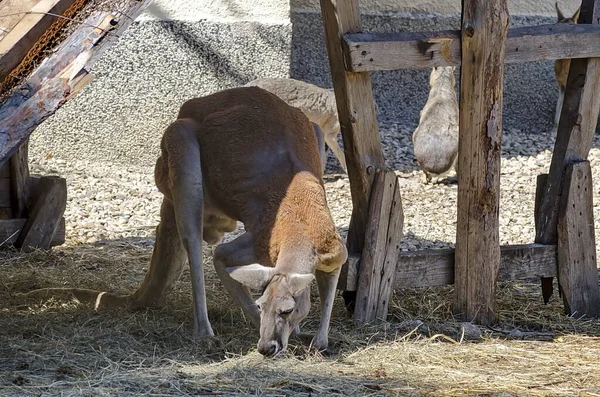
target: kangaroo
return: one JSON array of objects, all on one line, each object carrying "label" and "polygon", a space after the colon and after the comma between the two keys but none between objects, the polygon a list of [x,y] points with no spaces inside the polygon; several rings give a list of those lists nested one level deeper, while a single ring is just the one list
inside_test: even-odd
[{"label": "kangaroo", "polygon": [[[557,105],[555,113],[554,128],[554,132],[558,127],[559,120],[564,98],[565,91],[570,65],[570,59],[559,59],[555,61],[554,69],[557,82],[559,86],[559,92],[557,101]],[[580,8],[570,17],[565,17],[558,5],[558,1],[555,4],[557,15],[557,23],[577,23],[580,12]]]},{"label": "kangaroo", "polygon": [[[108,292],[78,289],[49,289],[33,291],[26,295],[37,298],[62,292],[73,295],[81,301],[93,301],[97,309],[119,306],[136,308],[162,306],[188,260],[192,280],[195,338],[206,338],[214,335],[208,316],[203,271],[202,240],[215,246],[213,264],[222,283],[260,332],[258,351],[265,356],[273,356],[285,350],[290,336],[310,311],[310,283],[316,278],[321,303],[321,323],[312,341],[312,347],[322,350],[328,347],[328,330],[340,268],[347,258],[347,250],[334,224],[327,203],[322,177],[323,171],[324,145],[319,127],[315,128],[300,110],[290,106],[276,96],[258,87],[238,87],[187,101],[181,106],[177,119],[166,128],[161,143],[161,154],[155,165],[155,183],[164,196],[150,267],[141,286],[131,295],[121,296]],[[244,223],[245,233],[232,241],[219,245],[225,233],[235,231],[237,221]],[[248,289],[262,290],[262,295],[255,303]]]},{"label": "kangaroo", "polygon": [[456,167],[456,162],[458,151],[459,129],[459,110],[455,87],[454,67],[437,67],[432,69],[430,76],[430,92],[426,103],[420,114],[419,124],[412,136],[415,157],[424,174],[424,183],[430,183],[434,175],[440,178],[446,175],[452,167]]},{"label": "kangaroo", "polygon": [[340,128],[335,97],[334,92],[299,80],[288,78],[259,78],[248,83],[244,86],[258,86],[276,95],[290,105],[298,108],[303,111],[310,121],[320,126],[323,131],[326,144],[332,151],[340,163],[346,173],[347,170],[344,153],[338,143],[337,138],[340,132]]}]

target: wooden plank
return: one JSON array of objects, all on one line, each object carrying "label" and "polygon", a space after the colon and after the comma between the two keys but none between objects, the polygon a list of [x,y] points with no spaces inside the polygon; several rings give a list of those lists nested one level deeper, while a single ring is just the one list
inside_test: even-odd
[{"label": "wooden plank", "polygon": [[[454,249],[437,249],[401,253],[398,263],[395,288],[429,287],[454,284],[454,254]],[[500,248],[501,257],[499,273],[499,279],[504,281],[513,280],[530,279],[536,277],[551,277],[556,276],[556,246],[535,244],[527,245],[507,245]]]},{"label": "wooden plank", "polygon": [[567,165],[558,221],[558,278],[563,297],[565,311],[567,315],[579,317],[583,316],[600,317],[600,290],[598,284],[598,271],[597,267],[593,207],[592,196],[593,192],[592,175],[589,160]]},{"label": "wooden plank", "polygon": [[11,186],[11,182],[10,178],[0,178],[0,208],[10,208],[12,213],[12,207]]},{"label": "wooden plank", "polygon": [[[15,244],[22,229],[27,221],[25,218],[16,218],[12,219],[0,220],[0,248],[9,246]],[[53,246],[64,244],[65,240],[65,218],[62,217],[56,230],[51,240],[50,245]]]},{"label": "wooden plank", "polygon": [[[23,85],[26,90],[16,90],[14,95],[7,99],[0,108],[0,166],[2,166],[40,123],[51,115],[71,97],[73,92],[81,89],[84,84],[91,79],[83,77],[93,66],[105,51],[109,47],[120,37],[122,33],[151,2],[151,0],[129,0],[114,4],[114,13],[103,11],[92,12],[79,27],[60,44],[50,57],[46,58]],[[55,90],[51,95],[48,91],[44,95],[35,96],[42,90],[49,90],[51,87]],[[23,104],[32,101],[27,104],[28,109],[24,109],[22,118],[20,115]],[[27,123],[17,122],[26,117]],[[56,78],[63,81],[57,83]],[[56,89],[62,85],[64,89]],[[37,111],[31,112],[35,107]]]},{"label": "wooden plank", "polygon": [[487,1],[463,0],[462,17],[462,56],[459,124],[460,128],[458,164],[457,225],[455,268],[454,313],[464,321],[473,321],[480,324],[489,325],[495,323],[495,288],[500,262],[499,227],[500,163],[502,123],[502,98],[504,63],[504,44],[508,28],[509,18],[506,0]]},{"label": "wooden plank", "polygon": [[1,41],[26,14],[39,0],[2,0],[0,3],[0,39]]},{"label": "wooden plank", "polygon": [[[551,244],[555,244],[557,240],[557,225],[559,202],[565,168],[568,164],[585,160],[592,146],[600,105],[600,58],[575,59],[571,61],[557,133],[548,179],[543,194],[540,206],[536,237],[536,242]],[[598,5],[594,8],[594,0],[583,0],[578,23],[583,24],[597,24],[600,17],[600,10]]]},{"label": "wooden plank", "polygon": [[[548,177],[548,174],[541,174],[537,176],[536,183],[536,188],[534,206],[534,222],[536,226],[536,236],[539,218],[539,212],[544,189],[546,185]],[[550,299],[553,294],[553,277],[541,277],[540,281],[541,283],[542,297],[545,304],[549,303]]]},{"label": "wooden plank", "polygon": [[32,194],[35,200],[32,204],[30,211],[29,217],[20,234],[15,245],[25,251],[35,248],[49,249],[51,246],[52,237],[55,233],[66,208],[67,190],[65,178],[51,176],[40,177],[35,190]]},{"label": "wooden plank", "polygon": [[13,212],[13,216],[17,218],[21,217],[26,218],[28,215],[28,202],[30,194],[29,188],[30,184],[30,179],[28,159],[28,141],[25,141],[19,148],[15,154],[11,158],[9,162],[11,175],[11,197]]},{"label": "wooden plank", "polygon": [[4,80],[7,75],[21,62],[34,44],[57,18],[55,14],[62,15],[75,0],[41,0],[34,6],[30,10],[4,37],[0,42],[0,81]]},{"label": "wooden plank", "polygon": [[[368,221],[369,200],[374,174],[377,169],[386,169],[379,133],[370,77],[368,73],[353,73],[345,70],[342,48],[342,34],[353,33],[362,30],[358,0],[320,0],[326,44],[342,135],[351,189],[353,208],[347,239],[348,253],[361,253],[365,240],[365,233]],[[342,269],[338,286],[342,290],[355,291],[357,286],[347,283],[348,268],[347,263]]]},{"label": "wooden plank", "polygon": [[[344,55],[347,69],[354,72],[430,68],[442,66],[461,66],[461,35],[459,30],[435,32],[367,33],[346,34],[343,38]],[[543,25],[512,28],[508,30],[505,46],[504,63],[517,63],[568,58],[584,58],[600,56],[600,27],[596,25],[558,24]]]},{"label": "wooden plank", "polygon": [[[395,289],[442,286],[454,284],[454,276],[455,250],[450,249],[434,249],[414,251],[403,251],[399,255],[394,285]],[[528,244],[526,245],[508,245],[500,247],[501,258],[498,279],[502,281],[519,280],[527,280],[537,277],[557,277],[557,245]],[[360,257],[352,256],[348,259],[352,262],[360,262]]]},{"label": "wooden plank", "polygon": [[404,219],[397,177],[393,171],[377,171],[370,200],[370,205],[368,217],[369,222],[366,230],[365,241],[360,263],[358,285],[354,315],[355,321],[358,325],[387,320],[388,306],[392,291],[400,249],[399,246],[402,235]]}]

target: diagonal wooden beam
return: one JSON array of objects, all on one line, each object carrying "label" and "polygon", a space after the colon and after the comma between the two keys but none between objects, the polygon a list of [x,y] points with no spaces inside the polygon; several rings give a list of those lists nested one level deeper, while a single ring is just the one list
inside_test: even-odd
[{"label": "diagonal wooden beam", "polygon": [[[429,68],[441,66],[461,66],[461,34],[459,30],[434,32],[370,33],[356,33],[344,35],[343,40],[344,57],[347,70],[355,72]],[[584,58],[600,56],[600,26],[596,25],[561,24],[553,24],[513,28],[508,30],[505,46],[504,63],[517,63],[568,58]]]},{"label": "diagonal wooden beam", "polygon": [[[369,201],[375,170],[386,168],[378,128],[377,119],[369,73],[354,73],[345,70],[342,51],[342,34],[357,32],[362,30],[358,0],[321,0],[321,5],[327,50],[343,140],[353,205],[353,210],[347,240],[349,254],[360,254],[363,249],[368,221]],[[347,284],[348,263],[342,269],[338,289],[356,291],[356,285]]]},{"label": "diagonal wooden beam", "polygon": [[[586,58],[571,60],[557,134],[548,178],[542,193],[539,211],[536,238],[536,243],[555,244],[557,240],[557,224],[559,204],[565,167],[569,164],[586,160],[592,145],[600,107],[600,58]],[[583,0],[579,23],[584,24],[597,24],[600,17],[600,0]]]}]

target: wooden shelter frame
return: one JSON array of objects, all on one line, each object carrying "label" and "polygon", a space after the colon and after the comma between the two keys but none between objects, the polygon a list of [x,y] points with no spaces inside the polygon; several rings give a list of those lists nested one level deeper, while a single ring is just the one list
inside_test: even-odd
[{"label": "wooden shelter frame", "polygon": [[[392,288],[444,285],[455,283],[453,312],[461,319],[485,325],[496,323],[495,292],[496,280],[540,277],[545,302],[552,296],[553,278],[557,276],[566,314],[578,316],[600,316],[600,308],[592,198],[592,175],[587,156],[592,146],[600,105],[600,0],[583,0],[578,24],[557,24],[510,28],[507,0],[462,0],[461,30],[418,33],[362,33],[359,0],[320,0],[327,49],[351,187],[353,209],[347,241],[350,256],[338,284],[358,324],[385,320]],[[457,229],[455,250],[435,250],[401,253],[399,247],[403,222],[402,206],[396,174],[386,168],[380,140],[369,72],[373,71],[430,68],[438,66],[461,66],[460,87]],[[572,58],[550,170],[537,178],[535,219],[536,235],[534,245],[499,246],[499,207],[503,77],[505,63]]]}]

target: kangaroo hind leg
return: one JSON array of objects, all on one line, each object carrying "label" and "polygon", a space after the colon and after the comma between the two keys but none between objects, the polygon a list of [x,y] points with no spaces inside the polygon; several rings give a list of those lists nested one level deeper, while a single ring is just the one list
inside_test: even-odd
[{"label": "kangaroo hind leg", "polygon": [[[203,236],[203,185],[201,169],[200,146],[197,137],[198,126],[192,119],[179,119],[172,123],[164,133],[162,143],[162,154],[163,160],[166,164],[166,172],[156,173],[157,185],[162,190],[166,190],[165,195],[169,194],[173,204],[176,223],[181,243],[188,256],[192,285],[194,313],[194,338],[200,338],[209,337],[214,335],[208,316],[206,301],[206,293],[204,280],[202,246]],[[166,180],[158,180],[162,175]]]}]

